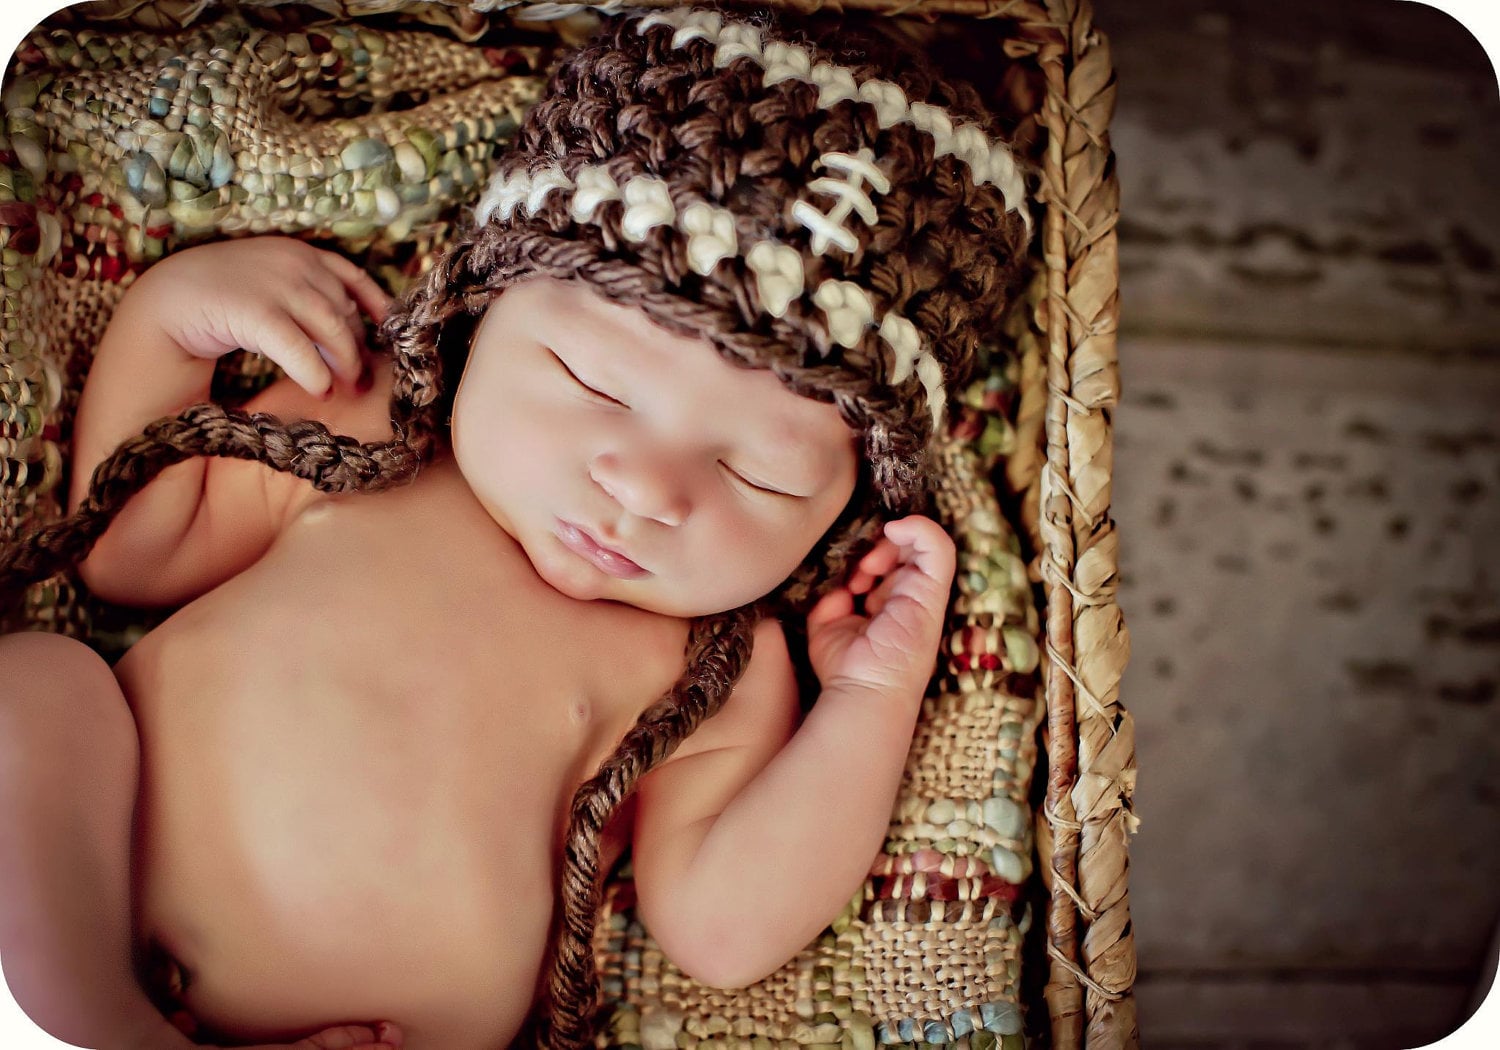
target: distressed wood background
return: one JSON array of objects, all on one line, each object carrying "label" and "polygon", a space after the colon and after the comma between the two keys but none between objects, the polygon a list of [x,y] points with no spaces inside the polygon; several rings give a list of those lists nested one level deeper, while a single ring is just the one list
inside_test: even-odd
[{"label": "distressed wood background", "polygon": [[1149,1047],[1420,1046],[1452,1031],[1468,1013],[1500,913],[1500,416],[1500,206],[1500,110],[1495,73],[1477,41],[1442,11],[1396,0],[1096,0],[1098,25],[1110,36],[1121,89],[1113,133],[1122,189],[1122,401],[1118,410],[1115,509],[1122,536],[1122,605],[1133,635],[1133,660],[1122,689],[1138,721],[1140,833],[1133,844],[1132,882],[1142,1037]]}]

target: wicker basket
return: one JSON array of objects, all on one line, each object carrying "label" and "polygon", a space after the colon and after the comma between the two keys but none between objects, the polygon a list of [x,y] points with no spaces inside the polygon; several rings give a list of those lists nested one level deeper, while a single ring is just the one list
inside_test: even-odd
[{"label": "wicker basket", "polygon": [[[944,450],[938,510],[960,546],[960,584],[934,689],[926,704],[886,846],[863,891],[820,941],[759,986],[729,994],[698,987],[670,966],[633,918],[629,878],[613,882],[597,938],[609,1017],[600,1043],[668,1048],[910,1045],[1111,1047],[1137,1044],[1127,877],[1134,771],[1133,725],[1117,694],[1130,646],[1117,603],[1117,537],[1109,516],[1116,370],[1118,192],[1107,130],[1116,93],[1108,47],[1085,0],[847,0],[827,8],[881,14],[879,24],[980,85],[1017,145],[1040,169],[1033,279],[1009,319],[1010,344],[990,350],[988,375],[969,388]],[[577,6],[346,0],[249,0],[238,13],[196,0],[108,0],[56,14],[23,41],[6,74],[0,168],[4,325],[0,333],[0,542],[58,515],[73,408],[97,338],[132,277],[170,250],[206,239],[258,232],[298,232],[355,254],[398,292],[442,244],[540,87],[547,64],[598,16]],[[138,613],[107,607],[63,576],[31,588],[21,609],[0,609],[0,629],[44,628],[72,634],[113,655],[151,625]],[[270,378],[243,354],[220,368],[219,392],[233,400]],[[249,124],[236,100],[259,93],[280,103]]]}]

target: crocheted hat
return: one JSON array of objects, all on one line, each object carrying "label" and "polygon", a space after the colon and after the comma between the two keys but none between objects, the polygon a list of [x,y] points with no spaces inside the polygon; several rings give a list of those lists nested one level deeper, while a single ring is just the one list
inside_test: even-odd
[{"label": "crocheted hat", "polygon": [[412,310],[386,329],[394,346],[417,360],[398,360],[398,370],[426,367],[439,337],[459,356],[467,340],[446,302],[476,314],[502,288],[534,274],[580,280],[609,300],[635,306],[673,332],[710,341],[731,363],[772,369],[794,392],[837,405],[847,423],[865,436],[864,509],[898,514],[922,508],[925,497],[927,447],[952,395],[966,379],[980,339],[997,327],[1025,255],[1031,229],[1022,166],[998,137],[973,88],[936,77],[917,54],[871,62],[874,37],[851,49],[843,27],[833,48],[791,31],[770,11],[747,17],[685,7],[611,18],[595,40],[566,59],[519,132],[519,148],[502,159],[474,211],[475,227],[416,291]]}]

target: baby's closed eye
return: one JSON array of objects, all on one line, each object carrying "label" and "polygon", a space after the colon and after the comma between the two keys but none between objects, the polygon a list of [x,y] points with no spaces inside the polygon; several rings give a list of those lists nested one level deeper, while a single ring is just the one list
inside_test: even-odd
[{"label": "baby's closed eye", "polygon": [[593,396],[611,404],[627,409],[631,406],[582,379],[554,349],[547,347],[548,352],[572,381],[576,385]]},{"label": "baby's closed eye", "polygon": [[777,484],[766,482],[721,460],[720,464],[731,476],[744,485],[756,491],[791,499],[803,499],[808,498]]}]

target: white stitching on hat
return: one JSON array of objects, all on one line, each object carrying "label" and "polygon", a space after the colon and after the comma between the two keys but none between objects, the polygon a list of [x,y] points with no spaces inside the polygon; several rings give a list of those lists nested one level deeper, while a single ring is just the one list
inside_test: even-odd
[{"label": "white stitching on hat", "polygon": [[701,17],[685,22],[672,37],[672,47],[680,48],[690,39],[703,38],[715,41],[721,29],[721,16],[715,12],[697,12]]},{"label": "white stitching on hat", "polygon": [[1025,191],[1023,177],[1011,151],[1003,144],[991,143],[988,150],[989,164],[986,173],[987,180],[1001,189],[1008,211],[1019,211],[1024,220],[1028,236],[1033,226],[1029,210],[1025,208]]},{"label": "white stitching on hat", "polygon": [[813,302],[824,310],[830,335],[835,342],[847,348],[857,345],[866,329],[874,323],[874,308],[868,293],[857,283],[830,278],[820,283],[813,296]]},{"label": "white stitching on hat", "polygon": [[[983,179],[988,180],[990,172],[989,142],[982,129],[975,125],[963,125],[953,130],[952,137],[952,152],[970,166],[977,182]],[[1010,202],[1007,196],[1008,207]]]},{"label": "white stitching on hat", "polygon": [[574,188],[573,182],[565,175],[560,166],[554,164],[535,173],[532,178],[531,187],[526,199],[526,207],[529,214],[534,214],[542,208],[548,195],[555,190],[569,190]]},{"label": "white stitching on hat", "polygon": [[892,384],[904,382],[916,371],[923,382],[932,415],[934,431],[940,426],[945,402],[941,369],[934,358],[924,351],[919,333],[911,321],[893,311],[885,315],[879,326],[879,336],[892,350],[892,368],[889,379]]},{"label": "white stitching on hat", "polygon": [[642,175],[629,179],[623,187],[623,197],[626,206],[621,221],[622,232],[629,241],[638,242],[644,240],[648,230],[657,226],[672,224],[677,216],[669,194],[669,186],[663,179]]},{"label": "white stitching on hat", "polygon": [[513,175],[503,169],[493,175],[476,205],[475,220],[477,225],[484,225],[498,209],[503,219],[509,219],[517,204],[524,199],[529,189],[529,176],[523,171]]},{"label": "white stitching on hat", "polygon": [[784,316],[791,301],[803,295],[805,277],[801,253],[789,246],[768,239],[754,244],[746,256],[746,263],[755,275],[757,293],[766,312],[777,319]]},{"label": "white stitching on hat", "polygon": [[731,23],[719,32],[714,62],[716,68],[720,68],[741,57],[748,57],[760,64],[762,60],[760,30],[756,27],[741,23]]},{"label": "white stitching on hat", "polygon": [[870,103],[876,110],[877,123],[881,129],[886,129],[909,119],[905,93],[896,83],[878,79],[871,79],[859,84],[858,93],[861,100]]},{"label": "white stitching on hat", "polygon": [[493,176],[475,208],[476,223],[483,225],[498,207],[502,219],[510,219],[517,206],[524,203],[528,214],[533,214],[542,207],[546,198],[554,189],[573,189],[573,184],[563,172],[560,166],[555,163],[534,173],[521,170],[511,173],[500,171]]},{"label": "white stitching on hat", "polygon": [[924,353],[917,359],[916,370],[925,390],[932,415],[934,433],[941,427],[945,407],[945,396],[942,368],[932,355]]},{"label": "white stitching on hat", "polygon": [[[805,48],[778,40],[774,40],[766,44],[763,55],[764,74],[762,83],[767,87],[789,79],[807,79],[811,74],[811,55]],[[716,56],[715,65],[719,64]]]},{"label": "white stitching on hat", "polygon": [[893,350],[893,365],[890,376],[891,382],[896,383],[904,382],[914,371],[916,358],[921,354],[920,336],[911,321],[893,312],[886,315],[880,326],[879,335]]},{"label": "white stitching on hat", "polygon": [[811,69],[809,79],[820,88],[816,105],[823,109],[830,109],[840,101],[849,100],[858,100],[858,90],[851,69],[821,61]]},{"label": "white stitching on hat", "polygon": [[838,202],[825,215],[806,201],[795,201],[791,213],[793,218],[812,231],[811,247],[814,252],[824,255],[831,243],[852,254],[857,248],[858,242],[853,232],[842,225],[852,211],[856,211],[867,225],[875,225],[878,214],[863,181],[868,179],[873,189],[880,193],[890,192],[890,180],[873,164],[873,151],[863,147],[856,155],[834,152],[823,154],[813,164],[814,170],[825,168],[842,171],[849,177],[848,181],[828,176],[812,180],[807,187],[811,192],[835,196]]},{"label": "white stitching on hat", "polygon": [[708,275],[720,260],[736,256],[738,249],[733,213],[698,200],[690,205],[682,212],[680,228],[688,234],[687,254],[690,267],[700,275]]},{"label": "white stitching on hat", "polygon": [[926,103],[912,102],[909,106],[911,120],[914,126],[932,136],[934,140],[934,159],[954,152],[952,139],[954,131],[952,121],[946,111],[940,108]]},{"label": "white stitching on hat", "polygon": [[[952,153],[969,167],[976,184],[990,183],[1000,189],[1008,211],[1018,211],[1030,236],[1033,221],[1025,202],[1024,179],[1006,143],[992,142],[982,128],[967,122],[955,126],[952,115],[943,107],[909,102],[903,90],[893,82],[871,79],[858,84],[856,97],[875,106],[878,125],[883,129],[908,120],[935,140],[935,158]],[[656,24],[693,28],[692,36],[716,44],[714,67],[721,67],[739,57],[751,57],[767,70],[762,83],[769,86],[787,79],[800,79],[819,87],[818,107],[827,109],[848,97],[840,71],[854,76],[849,68],[820,61],[817,76],[811,66],[811,54],[800,46],[772,39],[761,48],[759,28],[744,22],[725,21],[715,12],[676,10],[648,14],[637,23],[638,34]],[[982,156],[973,139],[975,131],[984,138],[986,156]],[[681,47],[688,39],[679,28],[673,39],[673,47]],[[964,134],[964,149],[960,149],[952,136]]]},{"label": "white stitching on hat", "polygon": [[825,254],[830,244],[852,254],[858,248],[858,241],[853,232],[840,225],[805,201],[798,201],[793,204],[791,216],[812,232],[811,247],[815,253]]},{"label": "white stitching on hat", "polygon": [[[665,25],[675,30],[687,23],[692,15],[694,24],[701,24],[705,21],[704,14],[711,14],[717,19],[717,14],[706,12],[696,12],[684,7],[658,10],[646,15],[637,26],[637,34],[643,34],[647,28],[657,25]],[[719,24],[716,20],[713,24],[716,33]]]},{"label": "white stitching on hat", "polygon": [[583,165],[575,174],[577,189],[570,207],[570,214],[575,222],[590,222],[598,206],[605,201],[622,199],[621,189],[603,165]]}]

